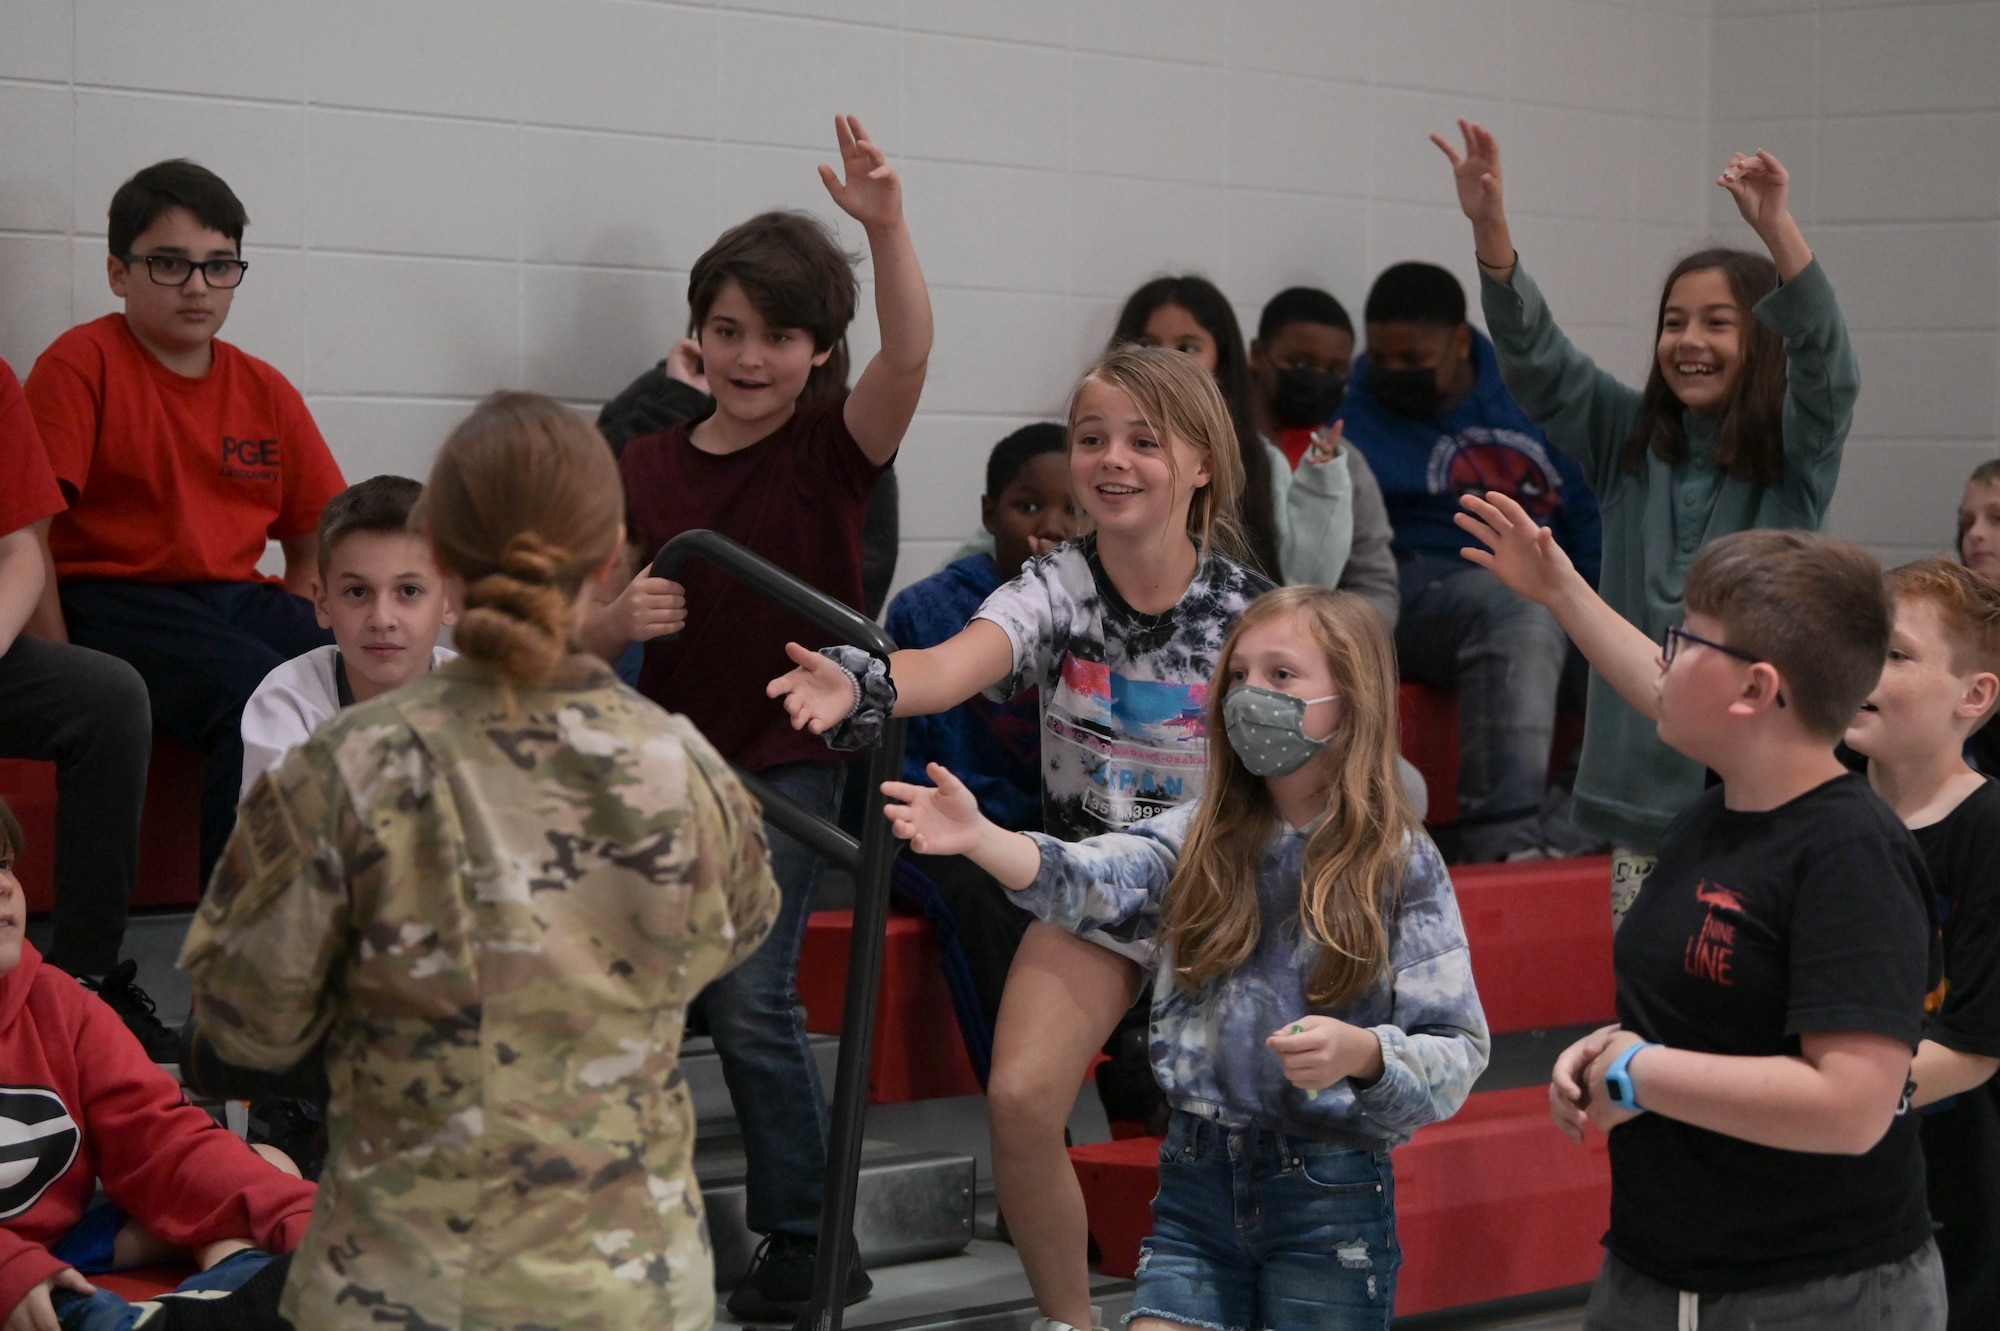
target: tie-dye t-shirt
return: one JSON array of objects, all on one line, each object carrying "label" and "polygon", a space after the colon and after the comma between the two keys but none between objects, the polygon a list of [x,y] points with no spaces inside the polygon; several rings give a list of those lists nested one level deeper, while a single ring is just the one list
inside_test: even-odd
[{"label": "tie-dye t-shirt", "polygon": [[1225,638],[1246,607],[1273,584],[1217,552],[1205,553],[1181,600],[1163,614],[1141,614],[1124,601],[1102,569],[1092,535],[1027,562],[1019,576],[990,595],[976,614],[1005,630],[1013,647],[1014,671],[987,693],[1001,701],[1033,685],[1041,691],[1044,831],[1066,842],[1121,829],[1195,798],[1205,781],[1208,686]]},{"label": "tie-dye t-shirt", "polygon": [[[1256,882],[1262,924],[1255,947],[1242,964],[1189,994],[1174,981],[1170,957],[1164,957],[1152,991],[1149,1052],[1155,1077],[1171,1104],[1188,1113],[1233,1125],[1256,1125],[1308,1139],[1401,1144],[1418,1128],[1456,1113],[1489,1060],[1490,1039],[1449,874],[1428,835],[1411,836],[1388,918],[1389,968],[1363,992],[1337,1009],[1314,1004],[1308,991],[1319,953],[1298,925],[1308,831],[1281,826],[1263,853]],[[1039,875],[1013,899],[1041,919],[1112,946],[1152,940],[1196,810],[1191,804],[1117,834],[1070,845],[1035,835],[1041,855]],[[1264,1041],[1270,1033],[1309,1014],[1330,1016],[1376,1033],[1382,1049],[1384,1074],[1368,1087],[1344,1080],[1312,1097],[1290,1083]]]}]

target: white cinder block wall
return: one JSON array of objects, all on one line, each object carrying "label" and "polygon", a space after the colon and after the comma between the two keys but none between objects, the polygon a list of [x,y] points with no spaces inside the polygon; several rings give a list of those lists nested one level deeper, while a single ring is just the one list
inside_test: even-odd
[{"label": "white cinder block wall", "polygon": [[[472,400],[498,386],[528,387],[594,406],[661,354],[683,327],[686,268],[721,228],[765,206],[805,206],[833,218],[812,166],[833,159],[831,113],[857,111],[897,160],[939,321],[930,385],[903,454],[904,582],[928,572],[974,523],[985,449],[1016,424],[1053,413],[1132,286],[1163,271],[1201,270],[1227,290],[1249,325],[1266,296],[1293,281],[1328,286],[1358,313],[1369,279],[1390,261],[1422,256],[1473,278],[1468,233],[1427,133],[1469,113],[1503,133],[1517,236],[1573,335],[1628,380],[1646,369],[1657,280],[1680,251],[1710,237],[1753,243],[1709,182],[1740,130],[1791,153],[1862,339],[1870,386],[1839,507],[1842,527],[1883,547],[1903,544],[1917,519],[1939,528],[1970,458],[1992,450],[2000,157],[1992,70],[2000,3],[1927,6],[1741,14],[1733,0],[774,0],[707,5],[594,0],[0,0],[0,352],[22,372],[61,329],[113,307],[103,279],[104,208],[116,183],[150,160],[189,154],[227,176],[248,205],[250,273],[226,334],[301,385],[350,479],[388,470],[422,476],[437,440]],[[875,344],[872,311],[853,330],[858,358]]]},{"label": "white cinder block wall", "polygon": [[2000,69],[2000,2],[1839,4],[1833,0],[1717,0],[1712,21],[1711,156],[1763,146],[1780,155],[1799,177],[1797,210],[1810,240],[1836,280],[1861,359],[1863,386],[1833,511],[1833,526],[1894,562],[1950,549],[1962,481],[1975,464],[2000,452]]}]

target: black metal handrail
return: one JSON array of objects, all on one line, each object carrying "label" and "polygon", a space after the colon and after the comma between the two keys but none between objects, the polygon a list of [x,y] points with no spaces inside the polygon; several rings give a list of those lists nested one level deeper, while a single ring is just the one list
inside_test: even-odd
[{"label": "black metal handrail", "polygon": [[[812,1302],[797,1325],[812,1331],[839,1331],[844,1313],[846,1273],[853,1222],[865,1120],[865,1100],[888,915],[891,873],[896,847],[887,820],[880,815],[882,782],[900,778],[905,722],[891,720],[871,758],[863,835],[859,845],[839,828],[753,777],[746,782],[763,804],[766,819],[819,854],[851,870],[856,884],[852,940],[834,1092],[830,1107],[830,1134]],[[896,649],[893,640],[871,620],[721,534],[708,530],[691,530],[674,537],[661,548],[652,565],[653,575],[676,580],[689,562],[703,560],[845,642],[885,657]]]}]

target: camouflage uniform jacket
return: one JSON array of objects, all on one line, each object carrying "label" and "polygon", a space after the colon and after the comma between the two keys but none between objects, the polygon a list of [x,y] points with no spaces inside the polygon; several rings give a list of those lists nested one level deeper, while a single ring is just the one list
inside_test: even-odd
[{"label": "camouflage uniform jacket", "polygon": [[696,1124],[678,1060],[686,1002],[765,939],[778,907],[757,805],[692,725],[625,688],[601,665],[573,657],[548,687],[507,691],[467,660],[337,716],[253,787],[182,952],[208,1037],[227,1062],[270,1070],[289,1067],[327,1041],[330,1148],[311,1227],[295,1259],[282,1310],[304,1331],[333,1327],[577,1331],[708,1327],[714,1308],[712,1268],[690,1156]]},{"label": "camouflage uniform jacket", "polygon": [[[1389,972],[1339,1009],[1315,1006],[1306,993],[1319,953],[1298,924],[1307,832],[1282,826],[1262,857],[1257,883],[1262,929],[1246,963],[1190,994],[1175,983],[1170,950],[1162,944],[1151,1009],[1150,1057],[1159,1084],[1174,1107],[1215,1121],[1378,1150],[1406,1141],[1416,1128],[1455,1114],[1489,1060],[1490,1040],[1449,875],[1432,841],[1419,833],[1409,842],[1396,901],[1388,907]],[[1035,833],[1042,864],[1036,881],[1014,899],[1043,919],[1078,933],[1100,930],[1117,941],[1150,938],[1158,932],[1161,905],[1198,806],[1197,800],[1137,824],[1129,832],[1101,835],[1073,844]],[[1286,1080],[1265,1037],[1306,1014],[1325,1015],[1373,1031],[1381,1045],[1385,1073],[1366,1088],[1344,1080],[1312,1098]]]}]

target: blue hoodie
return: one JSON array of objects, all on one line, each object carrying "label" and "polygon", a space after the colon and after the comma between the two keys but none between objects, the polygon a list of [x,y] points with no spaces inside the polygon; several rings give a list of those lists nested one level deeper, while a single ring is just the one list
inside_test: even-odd
[{"label": "blue hoodie", "polygon": [[1502,378],[1491,342],[1475,328],[1472,332],[1473,390],[1462,403],[1426,421],[1391,412],[1376,399],[1369,384],[1367,356],[1358,357],[1337,421],[1344,423],[1346,439],[1361,450],[1380,484],[1394,532],[1393,547],[1401,561],[1421,555],[1451,555],[1474,542],[1453,523],[1461,493],[1499,490],[1514,497],[1541,523],[1549,528],[1588,582],[1595,587],[1603,552],[1599,505],[1579,464],[1551,444],[1542,430],[1513,399]]}]

